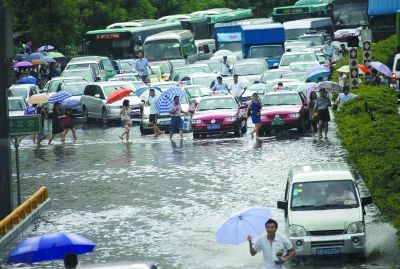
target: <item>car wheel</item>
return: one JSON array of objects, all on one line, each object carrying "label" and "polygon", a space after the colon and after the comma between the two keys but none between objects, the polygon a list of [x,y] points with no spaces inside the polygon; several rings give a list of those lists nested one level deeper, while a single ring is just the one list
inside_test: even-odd
[{"label": "car wheel", "polygon": [[103,108],[102,115],[102,124],[105,126],[107,126],[109,122],[107,111],[104,109]]},{"label": "car wheel", "polygon": [[193,138],[196,139],[200,137],[199,133],[195,132],[193,132]]},{"label": "car wheel", "polygon": [[87,109],[84,107],[83,108],[83,113],[82,111],[83,117],[84,124],[85,123],[89,123],[89,118]]},{"label": "car wheel", "polygon": [[142,135],[148,135],[153,133],[153,131],[152,130],[148,130],[144,129],[142,123],[139,128],[140,128],[140,131]]}]

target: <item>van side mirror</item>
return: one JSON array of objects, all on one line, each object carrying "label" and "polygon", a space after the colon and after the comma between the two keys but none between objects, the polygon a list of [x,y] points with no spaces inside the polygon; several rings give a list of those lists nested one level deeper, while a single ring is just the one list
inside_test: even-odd
[{"label": "van side mirror", "polygon": [[101,77],[100,76],[96,76],[95,81],[96,82],[97,82],[101,81]]},{"label": "van side mirror", "polygon": [[372,204],[373,201],[372,196],[365,196],[367,197],[362,197],[361,199],[361,203],[363,207],[367,205]]},{"label": "van side mirror", "polygon": [[95,94],[94,97],[96,98],[100,98],[100,94]]},{"label": "van side mirror", "polygon": [[288,207],[288,202],[286,201],[278,201],[277,204],[277,208],[280,209],[287,211]]}]

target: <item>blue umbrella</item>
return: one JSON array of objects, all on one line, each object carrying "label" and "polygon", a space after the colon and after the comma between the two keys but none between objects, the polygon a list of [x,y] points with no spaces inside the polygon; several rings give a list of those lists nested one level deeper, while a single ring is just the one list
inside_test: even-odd
[{"label": "blue umbrella", "polygon": [[71,109],[80,108],[81,104],[81,96],[72,96],[68,98],[67,98],[62,101],[61,106],[65,109]]},{"label": "blue umbrella", "polygon": [[60,259],[63,259],[65,254],[69,253],[73,253],[77,255],[91,252],[95,249],[96,244],[90,240],[78,234],[58,232],[60,233],[48,234],[32,237],[25,240],[18,244],[12,251],[8,259],[7,263],[22,263],[29,264],[37,262],[48,261]]},{"label": "blue umbrella", "polygon": [[25,54],[16,54],[14,58],[15,60],[21,62],[19,61],[23,61],[27,59],[27,55]]},{"label": "blue umbrella", "polygon": [[16,84],[33,84],[37,85],[38,83],[38,79],[34,78],[36,77],[30,76],[26,76],[21,78],[16,81]]},{"label": "blue umbrella", "polygon": [[68,92],[64,91],[60,91],[55,93],[49,98],[48,103],[52,103],[61,102],[68,98],[72,96],[72,94]]},{"label": "blue umbrella", "polygon": [[220,227],[216,233],[218,244],[233,244],[237,245],[246,241],[248,235],[253,236],[259,236],[265,229],[265,222],[270,219],[272,215],[270,210],[265,208],[253,208],[246,210],[242,211],[232,214]]},{"label": "blue umbrella", "polygon": [[329,68],[325,66],[321,65],[317,65],[315,66],[314,66],[308,69],[306,72],[307,75],[311,75],[313,73],[317,71],[328,71],[329,73]]},{"label": "blue umbrella", "polygon": [[175,96],[179,96],[180,100],[181,101],[184,97],[185,99],[185,94],[183,90],[178,87],[173,87],[162,93],[158,99],[156,105],[159,112],[160,113],[167,113],[169,112],[169,108],[172,103]]},{"label": "blue umbrella", "polygon": [[[146,87],[141,87],[135,90],[135,94],[138,96],[140,96],[146,91],[150,89],[150,87],[144,86]],[[161,89],[160,88],[156,86],[152,86],[151,88],[152,88],[160,92],[161,92]]]},{"label": "blue umbrella", "polygon": [[48,63],[56,62],[53,58],[48,56],[45,56],[41,59],[47,62]]},{"label": "blue umbrella", "polygon": [[39,53],[33,53],[31,54],[27,57],[28,62],[29,61],[38,60],[42,60],[44,56],[43,54]]},{"label": "blue umbrella", "polygon": [[318,80],[318,78],[328,78],[330,74],[330,71],[318,70],[316,71],[315,71],[310,74],[308,74],[308,78],[307,79],[311,82],[317,82]]}]

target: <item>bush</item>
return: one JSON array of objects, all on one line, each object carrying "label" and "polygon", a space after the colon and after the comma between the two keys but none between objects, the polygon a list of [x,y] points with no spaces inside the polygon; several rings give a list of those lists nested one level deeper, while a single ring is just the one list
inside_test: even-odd
[{"label": "bush", "polygon": [[[381,211],[384,217],[393,223],[396,229],[400,230],[400,122],[400,118],[394,93],[390,88],[384,87],[362,86],[353,92],[359,96],[344,105],[340,111],[336,112],[335,120],[338,127],[338,135],[341,139],[344,147],[348,152],[348,159],[350,163],[353,163],[358,172],[362,175],[374,199],[375,203]],[[372,120],[369,113],[365,112],[365,103],[366,101],[375,119],[376,120]]]}]

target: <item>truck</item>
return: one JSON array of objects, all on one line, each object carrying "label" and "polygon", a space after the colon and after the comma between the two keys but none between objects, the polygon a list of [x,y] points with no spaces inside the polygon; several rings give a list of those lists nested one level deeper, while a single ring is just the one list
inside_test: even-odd
[{"label": "truck", "polygon": [[259,18],[257,19],[250,19],[237,21],[233,22],[223,23],[219,23],[215,24],[214,29],[214,38],[216,41],[216,46],[217,50],[229,50],[241,57],[242,51],[241,46],[241,42],[242,38],[241,35],[241,25],[259,24],[263,24],[270,23],[272,20],[265,18]]},{"label": "truck", "polygon": [[369,25],[371,29],[372,33],[372,41],[375,42],[386,38],[396,33],[396,19],[397,11],[400,10],[400,1],[388,0],[368,0],[368,17]]},{"label": "truck", "polygon": [[279,64],[281,56],[284,52],[285,35],[284,26],[280,23],[269,23],[271,24],[251,25],[241,25],[241,30],[242,42],[241,42],[243,58],[264,58],[267,62],[269,68],[277,68]]}]

